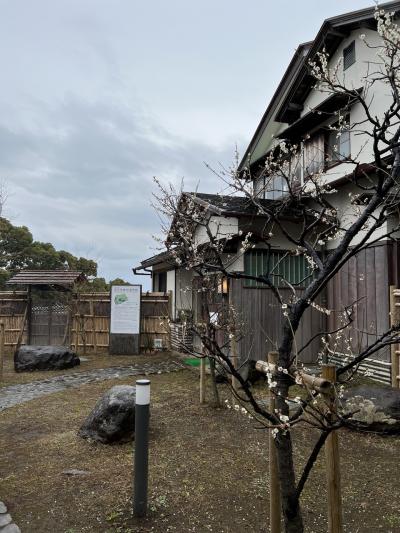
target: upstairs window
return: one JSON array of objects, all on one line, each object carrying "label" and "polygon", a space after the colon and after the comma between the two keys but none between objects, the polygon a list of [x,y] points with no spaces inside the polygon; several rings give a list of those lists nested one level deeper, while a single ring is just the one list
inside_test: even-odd
[{"label": "upstairs window", "polygon": [[343,51],[343,70],[345,70],[355,63],[356,59],[355,54],[355,41],[352,41]]},{"label": "upstairs window", "polygon": [[283,176],[276,175],[268,177],[262,176],[259,177],[254,180],[254,192],[258,198],[273,200],[281,199],[288,191],[287,183]]},{"label": "upstairs window", "polygon": [[266,178],[264,197],[265,199],[276,200],[282,198],[284,194],[288,192],[288,188],[286,179],[282,176],[277,175],[270,177]]},{"label": "upstairs window", "polygon": [[321,172],[324,168],[324,137],[323,133],[317,133],[309,139],[304,142],[304,179],[307,179],[308,176]]},{"label": "upstairs window", "polygon": [[[350,146],[350,130],[349,126],[342,130],[344,131],[339,132],[334,129],[327,132],[326,145],[326,160],[327,166],[343,161],[350,157],[351,153]],[[333,125],[334,128],[336,125]]]}]

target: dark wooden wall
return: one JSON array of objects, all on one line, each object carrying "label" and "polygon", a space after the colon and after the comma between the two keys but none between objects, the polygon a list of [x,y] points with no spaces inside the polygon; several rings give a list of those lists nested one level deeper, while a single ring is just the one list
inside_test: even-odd
[{"label": "dark wooden wall", "polygon": [[[398,285],[399,281],[398,256],[398,243],[381,243],[360,252],[346,264],[336,276],[330,282],[327,289],[327,307],[333,310],[328,320],[328,326],[330,330],[336,329],[342,322],[340,316],[345,307],[357,302],[354,308],[354,322],[348,337],[352,350],[356,352],[370,344],[376,339],[377,335],[381,334],[389,329],[389,288],[390,284]],[[385,361],[390,360],[390,349],[377,353],[373,358]],[[341,339],[336,350],[344,352],[345,344]]]},{"label": "dark wooden wall", "polygon": [[[241,361],[248,357],[253,360],[265,359],[268,351],[276,350],[281,333],[283,316],[281,307],[270,289],[245,287],[243,280],[230,280],[232,302],[244,323],[244,334],[239,346]],[[326,329],[326,315],[310,307],[306,312],[296,336],[297,349],[299,350],[316,334]],[[305,363],[311,363],[316,362],[321,342],[316,338],[302,353],[299,360]],[[279,290],[285,300],[289,300],[291,291],[285,288]],[[319,303],[323,305],[323,298],[319,298]]]}]

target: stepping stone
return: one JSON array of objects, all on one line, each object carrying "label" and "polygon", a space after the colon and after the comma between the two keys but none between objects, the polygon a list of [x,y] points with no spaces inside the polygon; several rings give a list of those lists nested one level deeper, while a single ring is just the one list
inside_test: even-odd
[{"label": "stepping stone", "polygon": [[91,473],[88,471],[76,469],[69,469],[71,470],[66,470],[62,471],[62,474],[70,476],[81,475],[86,475]]},{"label": "stepping stone", "polygon": [[7,508],[5,504],[1,501],[0,502],[0,514],[3,514],[7,513]]}]

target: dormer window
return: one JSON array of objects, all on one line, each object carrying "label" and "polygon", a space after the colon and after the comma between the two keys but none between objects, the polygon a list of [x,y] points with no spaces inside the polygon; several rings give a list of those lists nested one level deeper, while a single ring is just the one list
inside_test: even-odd
[{"label": "dormer window", "polygon": [[343,51],[343,70],[345,70],[355,63],[356,59],[355,54],[355,41],[352,41]]}]

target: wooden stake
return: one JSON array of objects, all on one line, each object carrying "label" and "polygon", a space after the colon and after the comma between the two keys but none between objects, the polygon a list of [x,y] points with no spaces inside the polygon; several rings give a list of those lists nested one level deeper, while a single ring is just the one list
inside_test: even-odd
[{"label": "wooden stake", "polygon": [[[337,431],[332,431],[325,442],[326,465],[327,475],[328,505],[328,529],[329,533],[342,533],[343,529],[341,492],[340,465],[338,435]],[[333,419],[336,415],[336,398],[334,388],[332,388],[331,393],[323,395]],[[336,382],[336,367],[333,365],[322,365],[322,377],[334,383]]]},{"label": "wooden stake", "polygon": [[4,322],[0,322],[0,380],[3,380],[3,373],[4,361],[5,341],[5,326]]},{"label": "wooden stake", "polygon": [[[271,429],[269,432],[269,465],[270,487],[270,533],[281,533],[281,508],[280,487],[278,471],[277,455],[274,438]],[[271,364],[277,365],[278,356],[278,352],[268,352],[268,362]],[[270,412],[274,414],[275,406],[275,398],[271,390],[269,404]]]},{"label": "wooden stake", "polygon": [[200,360],[200,404],[204,404],[205,402],[205,395],[206,375],[206,359],[207,358],[203,357]]}]

